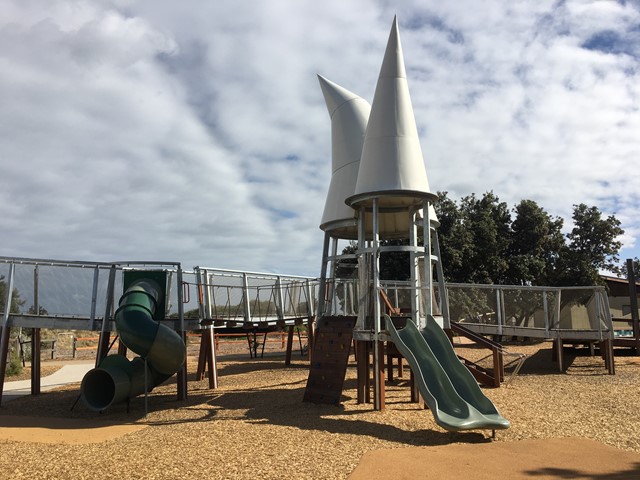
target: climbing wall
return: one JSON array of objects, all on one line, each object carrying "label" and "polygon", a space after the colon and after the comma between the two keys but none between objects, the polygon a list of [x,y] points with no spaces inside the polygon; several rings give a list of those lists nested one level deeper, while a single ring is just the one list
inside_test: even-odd
[{"label": "climbing wall", "polygon": [[313,403],[332,404],[336,405],[340,403],[352,339],[353,330],[357,317],[353,316],[331,316],[322,318],[318,321],[316,331],[309,375],[303,401]]}]

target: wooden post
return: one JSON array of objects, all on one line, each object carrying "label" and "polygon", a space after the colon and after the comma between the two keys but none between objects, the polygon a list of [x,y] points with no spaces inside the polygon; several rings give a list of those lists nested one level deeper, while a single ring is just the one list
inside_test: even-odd
[{"label": "wooden post", "polygon": [[410,384],[411,398],[411,402],[416,402],[416,403],[420,401],[420,397],[419,394],[415,380],[415,376],[412,369],[410,369]]},{"label": "wooden post", "polygon": [[[375,397],[377,406],[377,410],[381,411],[385,409],[385,365],[384,356],[380,353],[377,357],[377,365],[374,365],[373,369],[374,373],[377,377],[377,382],[374,382],[374,387],[378,387],[378,390],[374,392]],[[377,343],[379,353],[384,351],[384,341],[378,341]]]},{"label": "wooden post", "polygon": [[367,403],[370,401],[368,389],[369,383],[368,378],[369,374],[368,361],[369,363],[368,342],[357,340],[355,342],[356,346],[357,370],[357,404]]},{"label": "wooden post", "polygon": [[205,366],[206,360],[206,340],[204,334],[201,334],[200,339],[200,344],[199,348],[198,361],[196,375],[196,381],[201,381],[204,377]]},{"label": "wooden post", "polygon": [[15,264],[10,264],[8,278],[6,282],[7,289],[4,310],[0,325],[0,406],[2,400],[3,386],[5,378],[8,353],[9,349],[10,329],[8,322],[11,308],[13,291],[15,268]]},{"label": "wooden post", "polygon": [[308,353],[307,357],[310,362],[312,355],[314,343],[314,317],[309,317],[307,321],[307,329]]},{"label": "wooden post", "polygon": [[287,341],[285,359],[285,365],[290,365],[291,363],[292,352],[292,348],[294,332],[295,325],[290,325],[286,328],[288,328],[287,337]]},{"label": "wooden post", "polygon": [[559,371],[562,372],[564,371],[563,356],[563,343],[561,338],[557,338],[554,343],[555,343],[555,349],[557,361],[558,361]]},{"label": "wooden post", "polygon": [[41,391],[41,328],[32,328],[31,347],[31,395],[39,395]]},{"label": "wooden post", "polygon": [[217,362],[216,355],[216,345],[213,327],[205,329],[202,333],[201,338],[198,359],[198,364],[196,374],[196,380],[200,381],[204,379],[204,373],[206,368],[209,382],[209,388],[214,389],[218,388]]},{"label": "wooden post", "polygon": [[206,336],[206,362],[208,366],[208,372],[209,388],[214,389],[218,388],[217,363],[213,327],[211,327],[206,329],[202,336],[204,339]]},{"label": "wooden post", "polygon": [[[188,388],[187,381],[188,377],[186,355],[185,356],[185,360],[182,366],[176,374],[177,398],[178,401],[182,401],[187,399],[188,391],[187,393]],[[186,352],[186,344],[187,340],[186,335],[186,331],[182,330],[177,332],[180,336],[182,340],[185,347],[185,354]],[[178,301],[183,301],[180,297]]]},{"label": "wooden post", "polygon": [[493,349],[493,353],[494,377],[494,382],[493,386],[498,388],[503,380],[504,376],[504,371],[503,360],[501,352],[497,349]]},{"label": "wooden post", "polygon": [[634,263],[632,259],[627,259],[627,269],[631,312],[633,335],[635,342],[635,353],[636,355],[640,354],[640,316],[638,310],[637,290],[636,281],[636,277],[634,269]]},{"label": "wooden post", "polygon": [[0,405],[1,405],[3,389],[7,363],[9,347],[10,327],[6,326],[4,328],[0,326],[0,339],[1,337],[0,346]]}]

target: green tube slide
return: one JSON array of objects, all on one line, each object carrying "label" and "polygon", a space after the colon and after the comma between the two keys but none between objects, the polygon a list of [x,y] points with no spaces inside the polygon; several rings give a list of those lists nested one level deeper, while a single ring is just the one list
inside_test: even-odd
[{"label": "green tube slide", "polygon": [[122,296],[115,317],[116,328],[122,343],[129,349],[140,356],[130,361],[123,355],[110,355],[104,358],[98,367],[88,372],[83,379],[81,386],[81,396],[88,409],[101,412],[110,406],[149,391],[169,378],[181,368],[185,360],[185,345],[179,334],[165,325],[156,322],[153,317],[161,290],[157,283],[149,279],[141,279],[132,283]]},{"label": "green tube slide", "polygon": [[483,393],[472,375],[458,359],[449,339],[432,317],[428,316],[426,329],[422,332],[418,330],[414,323],[408,319],[404,328],[398,331],[389,317],[385,315],[387,328],[392,340],[400,352],[407,360],[414,374],[414,378],[422,397],[429,407],[437,424],[448,431],[456,431],[482,429],[496,430],[509,428],[510,422],[500,415],[494,405]]}]

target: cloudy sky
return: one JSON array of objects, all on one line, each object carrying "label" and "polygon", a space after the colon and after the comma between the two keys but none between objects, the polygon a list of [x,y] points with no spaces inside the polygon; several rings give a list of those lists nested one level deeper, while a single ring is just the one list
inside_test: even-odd
[{"label": "cloudy sky", "polygon": [[448,191],[451,199],[491,190],[511,206],[523,198],[534,199],[551,214],[564,217],[569,225],[573,204],[586,203],[620,219],[625,230],[623,258],[640,254],[640,1],[459,0],[455,2],[346,0],[302,1],[106,1],[3,0],[0,11],[0,255],[81,260],[180,260],[187,269],[196,265],[316,276],[320,270],[322,232],[318,229],[330,173],[330,121],[317,80],[318,73],[371,101],[393,17],[397,13],[408,78],[431,189]]}]

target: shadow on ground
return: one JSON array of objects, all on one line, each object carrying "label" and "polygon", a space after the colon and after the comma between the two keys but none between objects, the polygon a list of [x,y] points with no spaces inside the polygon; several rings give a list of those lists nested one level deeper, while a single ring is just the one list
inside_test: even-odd
[{"label": "shadow on ground", "polygon": [[[362,435],[407,445],[442,445],[461,442],[476,443],[488,441],[486,436],[479,432],[445,432],[439,429],[408,430],[395,426],[396,416],[385,416],[387,412],[373,412],[371,405],[354,405],[348,394],[344,399],[350,403],[349,407],[303,403],[307,366],[301,363],[286,367],[280,362],[265,359],[264,361],[224,364],[220,366],[221,382],[233,380],[233,376],[256,375],[259,379],[272,374],[274,380],[257,388],[240,388],[236,390],[208,390],[206,381],[194,382],[195,374],[190,374],[189,394],[186,401],[176,401],[175,380],[156,389],[147,398],[148,416],[145,412],[145,398],[141,396],[131,399],[128,413],[126,403],[115,405],[102,414],[90,411],[80,402],[71,410],[80,393],[77,385],[65,389],[22,398],[8,403],[0,409],[0,415],[18,415],[98,420],[114,423],[135,423],[151,425],[184,424],[194,422],[223,421],[237,421],[253,425],[267,424],[287,426],[310,431],[319,431],[340,434]],[[389,405],[408,403],[408,390],[403,382],[395,382],[390,388]],[[431,415],[416,403],[401,408],[409,415]],[[355,385],[353,379],[346,382],[347,393]],[[281,374],[273,375],[276,370],[286,370]]]},{"label": "shadow on ground", "polygon": [[601,480],[628,480],[640,478],[640,461],[628,469],[620,471],[597,474],[585,472],[577,469],[563,468],[549,468],[545,467],[524,472],[533,478],[537,477],[541,477],[545,479],[550,479],[554,478],[561,479]]}]

